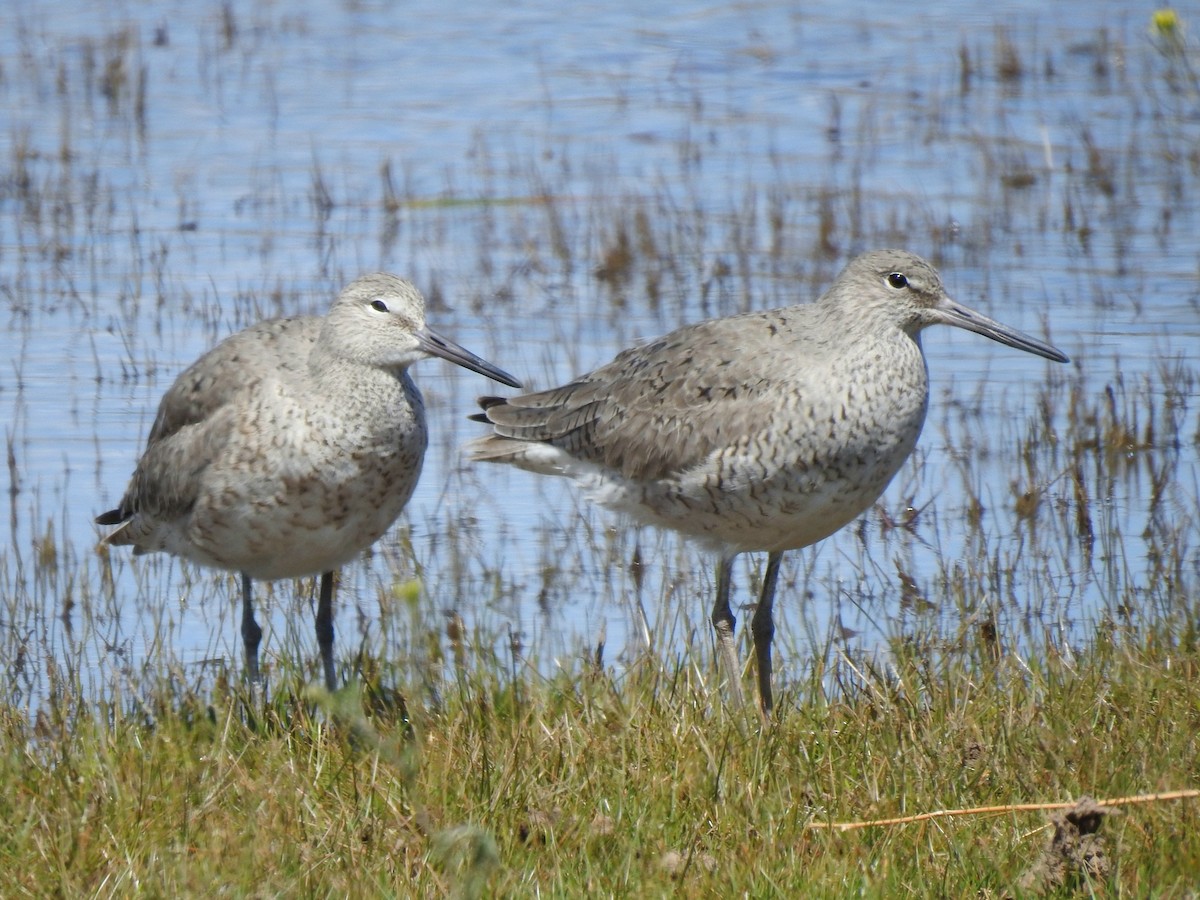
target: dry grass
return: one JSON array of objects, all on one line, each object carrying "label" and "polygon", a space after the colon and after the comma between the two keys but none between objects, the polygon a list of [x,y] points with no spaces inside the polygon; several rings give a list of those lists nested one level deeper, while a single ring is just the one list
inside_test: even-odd
[{"label": "dry grass", "polygon": [[[1152,633],[1103,636],[1080,658],[949,659],[935,672],[917,658],[900,662],[887,683],[867,678],[856,691],[835,697],[817,681],[787,691],[776,717],[765,726],[729,713],[693,670],[642,666],[620,679],[591,668],[539,682],[511,682],[484,668],[465,671],[436,705],[380,692],[304,698],[284,690],[263,708],[219,689],[206,699],[164,686],[148,705],[127,699],[102,709],[65,697],[30,725],[20,712],[3,715],[2,814],[9,827],[0,848],[10,896],[234,893],[326,895],[767,895],[771,894],[915,896],[1010,896],[1047,842],[1044,813],[1016,813],[870,828],[846,834],[810,829],[812,823],[892,816],[939,809],[1124,795],[1200,785],[1199,651],[1193,640]],[[1105,820],[1097,833],[1111,866],[1092,890],[1135,896],[1185,896],[1200,864],[1196,800],[1137,806]],[[1088,880],[1084,872],[1069,872],[1070,884]]]},{"label": "dry grass", "polygon": [[[1197,801],[1139,804],[1110,817],[1082,807],[1051,825],[1041,811],[947,818],[839,832],[810,826],[948,810],[1124,796],[1200,786],[1198,411],[1195,361],[1169,337],[1194,312],[1197,50],[1186,20],[1170,14],[1065,35],[1027,22],[956,32],[910,72],[880,72],[863,82],[802,84],[787,118],[758,120],[684,80],[658,86],[658,156],[638,156],[621,107],[640,103],[626,76],[615,76],[612,139],[596,146],[568,131],[569,101],[536,148],[484,128],[468,151],[434,142],[442,183],[411,161],[419,141],[349,158],[334,136],[316,135],[303,163],[247,152],[247,169],[221,161],[224,195],[201,158],[179,150],[172,86],[201,73],[215,109],[258,103],[256,71],[279,72],[311,24],[215,2],[144,32],[114,20],[97,33],[18,31],[2,84],[12,107],[37,116],[12,130],[0,192],[10,364],[5,377],[9,542],[0,542],[0,854],[5,896],[248,895],[357,896],[1023,896],[1033,893],[1195,897]],[[466,391],[423,371],[435,434],[425,477],[436,497],[354,574],[337,645],[355,689],[332,698],[307,692],[308,612],[271,636],[273,692],[264,702],[212,670],[237,653],[224,579],[179,566],[91,554],[90,517],[120,485],[165,379],[201,347],[261,316],[302,311],[366,267],[396,268],[417,279],[442,317],[486,336],[483,353],[546,385],[587,368],[634,341],[690,320],[813,297],[854,250],[903,244],[937,261],[963,301],[1012,312],[1046,308],[1047,329],[1078,361],[1039,384],[1030,368],[1004,398],[985,372],[975,384],[931,360],[936,395],[920,450],[880,507],[817,551],[787,561],[778,714],[766,725],[722,707],[700,600],[711,574],[695,552],[624,531],[545,486],[457,469]],[[649,615],[647,652],[632,637],[614,665],[601,632],[577,639],[592,609]],[[296,133],[266,76],[265,147]],[[755,66],[795,66],[768,36],[753,43]],[[890,26],[860,22],[850,30],[884,48]],[[511,519],[512,497],[533,493],[535,513]],[[549,95],[544,111],[521,106],[519,131],[563,99]],[[209,627],[211,654],[180,644]],[[388,106],[377,125],[405,120]]]}]

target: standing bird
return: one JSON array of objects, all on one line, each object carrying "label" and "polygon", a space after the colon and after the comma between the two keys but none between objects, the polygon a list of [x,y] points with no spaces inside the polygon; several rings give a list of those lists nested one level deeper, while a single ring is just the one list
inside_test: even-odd
[{"label": "standing bird", "polygon": [[258,650],[262,632],[253,615],[251,579],[280,579],[322,574],[315,627],[328,689],[335,689],[332,611],[333,572],[375,542],[390,527],[411,496],[420,475],[427,439],[423,399],[406,370],[419,360],[435,355],[518,389],[517,380],[426,326],[423,297],[410,282],[389,274],[371,274],[355,280],[342,291],[327,315],[267,320],[228,337],[182,373],[162,399],[146,447],[119,506],[97,517],[98,525],[119,525],[102,543],[133,546],[135,555],[160,551],[242,574],[242,630],[248,676],[259,681]]},{"label": "standing bird", "polygon": [[948,323],[1057,362],[1069,361],[1058,349],[992,320],[950,299],[932,265],[905,250],[878,250],[854,258],[817,302],[705,321],[620,353],[612,362],[557,388],[508,398],[482,397],[476,420],[491,423],[493,432],[470,442],[465,449],[473,460],[507,463],[536,473],[571,476],[593,500],[642,522],[674,529],[718,551],[717,588],[711,619],[736,706],[744,705],[729,597],[731,561],[740,552],[766,551],[769,559],[752,625],[762,711],[771,710],[771,648],[775,589],[783,551],[813,545],[849,523],[875,502],[914,448],[926,417],[929,390],[920,334],[926,326]]}]

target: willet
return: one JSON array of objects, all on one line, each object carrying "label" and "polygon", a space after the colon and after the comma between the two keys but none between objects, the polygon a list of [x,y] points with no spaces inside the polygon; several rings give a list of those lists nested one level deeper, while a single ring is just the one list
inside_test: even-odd
[{"label": "willet", "polygon": [[751,622],[762,710],[771,710],[771,648],[775,591],[782,552],[816,543],[852,521],[874,503],[914,448],[927,414],[928,376],[919,336],[925,326],[951,324],[1056,362],[1069,361],[1059,350],[952,301],[931,264],[908,252],[883,249],[854,258],[817,302],[700,322],[619,354],[612,362],[561,387],[509,398],[483,397],[475,419],[491,423],[494,432],[467,444],[472,459],[511,464],[536,473],[571,476],[594,500],[646,523],[673,529],[707,544],[719,553],[712,622],[735,704],[743,705],[729,596],[731,561],[736,554],[752,550],[769,553],[760,597]]},{"label": "willet", "polygon": [[322,575],[315,625],[327,687],[335,689],[332,611],[333,572],[381,537],[399,515],[418,482],[427,441],[423,399],[406,370],[419,359],[437,356],[519,389],[516,379],[426,326],[423,297],[411,283],[390,274],[373,274],[358,278],[343,290],[326,316],[270,319],[228,337],[182,373],[162,399],[143,454],[120,505],[96,518],[99,525],[121,525],[103,543],[134,546],[134,555],[160,551],[242,574],[242,629],[248,675],[257,684],[260,628],[254,618],[251,581]]}]

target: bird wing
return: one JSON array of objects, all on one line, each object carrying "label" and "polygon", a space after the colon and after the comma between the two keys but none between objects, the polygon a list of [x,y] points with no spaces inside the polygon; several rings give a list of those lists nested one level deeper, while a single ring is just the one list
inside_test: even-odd
[{"label": "bird wing", "polygon": [[[785,383],[800,362],[792,324],[788,328],[787,317],[802,314],[802,309],[788,308],[705,322],[678,330],[650,343],[621,352],[612,362],[561,387],[507,399],[484,398],[484,414],[500,439],[548,443],[581,460],[599,464],[636,481],[666,477],[704,462],[712,453],[731,448],[768,428],[781,411],[780,394],[792,389]],[[820,345],[804,345],[811,364],[822,353]]]},{"label": "bird wing", "polygon": [[203,474],[226,446],[238,425],[238,407],[228,402],[200,422],[187,424],[150,444],[140,460],[118,507],[97,517],[97,523],[108,525],[125,524],[105,539],[106,543],[144,545],[160,523],[173,521],[188,514],[195,504],[203,484]]},{"label": "bird wing", "polygon": [[[147,447],[119,505],[96,518],[98,525],[118,525],[141,513],[147,522],[184,514],[195,501],[200,471],[209,464],[226,442],[234,425],[236,399],[245,392],[258,390],[266,377],[276,378],[307,365],[308,354],[318,337],[323,319],[307,316],[266,320],[227,337],[180,374],[161,399],[147,442]],[[111,543],[136,543],[136,537],[123,528],[107,537]]]},{"label": "bird wing", "polygon": [[162,398],[147,442],[148,448],[186,426],[202,422],[239,393],[250,388],[268,372],[277,373],[298,369],[307,364],[308,355],[319,334],[323,319],[306,316],[267,320],[231,335],[202,356],[178,377]]}]

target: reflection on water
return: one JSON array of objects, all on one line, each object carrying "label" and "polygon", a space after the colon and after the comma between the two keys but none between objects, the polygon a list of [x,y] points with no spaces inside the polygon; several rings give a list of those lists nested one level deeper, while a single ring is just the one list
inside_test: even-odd
[{"label": "reflection on water", "polygon": [[[92,518],[122,492],[161,393],[184,365],[229,331],[265,315],[323,310],[340,284],[368,269],[406,273],[433,299],[440,328],[535,386],[549,386],[605,361],[620,347],[698,318],[814,297],[853,252],[898,244],[935,259],[957,298],[1063,347],[1076,362],[1067,372],[946,328],[926,335],[934,404],[918,453],[871,516],[786,564],[779,613],[785,679],[833,637],[875,646],[881,635],[962,629],[995,615],[1037,640],[1073,641],[1136,597],[1159,598],[1163,560],[1177,559],[1176,580],[1198,577],[1195,377],[1200,101],[1195,62],[1175,55],[1119,3],[1059,8],[1029,2],[971,10],[871,3],[850,14],[796,12],[792,4],[680,5],[653,11],[469,4],[450,14],[430,4],[287,4],[243,12],[216,4],[102,4],[23,8],[0,37],[0,95],[9,125],[0,135],[0,271],[8,364],[0,377],[11,501],[1,537],[10,655],[22,647],[132,665],[161,650],[190,662],[237,652],[230,580],[167,560],[97,559]],[[420,573],[426,625],[455,608],[486,633],[510,634],[549,661],[604,640],[608,660],[649,633],[669,651],[703,643],[709,561],[689,546],[587,509],[564,484],[464,466],[456,447],[477,431],[464,418],[483,383],[433,360],[413,372],[428,398],[433,446],[403,530],[347,575],[337,624],[341,651],[402,642],[409,611],[393,607],[392,581]],[[277,585],[271,641],[308,655],[308,615]],[[955,592],[971,571],[993,590]],[[756,560],[735,577],[747,603]]]}]

